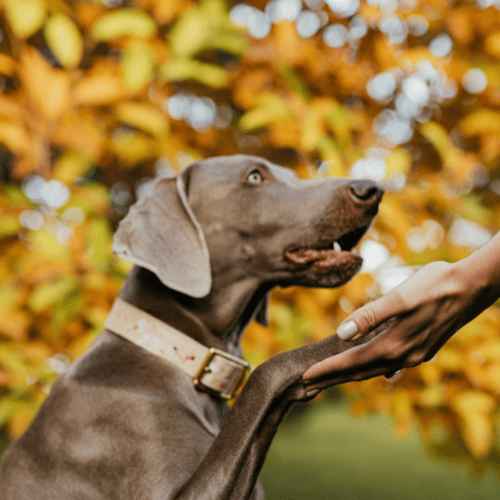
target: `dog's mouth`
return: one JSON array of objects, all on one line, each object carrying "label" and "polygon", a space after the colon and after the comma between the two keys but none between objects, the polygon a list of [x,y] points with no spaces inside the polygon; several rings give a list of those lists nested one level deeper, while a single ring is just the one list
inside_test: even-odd
[{"label": "dog's mouth", "polygon": [[330,274],[335,273],[343,282],[349,280],[358,272],[361,267],[363,260],[353,249],[360,240],[367,230],[369,226],[362,226],[344,234],[335,240],[323,241],[313,246],[291,248],[285,251],[285,259],[292,264],[310,269],[317,274]]}]

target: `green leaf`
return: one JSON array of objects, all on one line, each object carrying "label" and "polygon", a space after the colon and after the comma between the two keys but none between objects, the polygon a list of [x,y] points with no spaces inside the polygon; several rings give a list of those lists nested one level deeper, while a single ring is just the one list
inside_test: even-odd
[{"label": "green leaf", "polygon": [[95,269],[103,271],[107,270],[112,257],[111,246],[112,241],[111,232],[108,221],[104,219],[98,219],[91,222],[86,235],[86,256],[93,267]]},{"label": "green leaf", "polygon": [[50,327],[52,335],[57,336],[62,333],[64,328],[70,320],[71,321],[82,309],[83,303],[83,298],[80,293],[70,294],[68,298],[62,302],[52,310]]},{"label": "green leaf", "polygon": [[0,402],[0,425],[4,425],[15,413],[17,408],[17,400],[14,398],[4,397]]},{"label": "green leaf", "polygon": [[107,41],[126,36],[140,37],[145,38],[150,37],[156,34],[156,25],[153,19],[145,12],[139,9],[131,8],[125,8],[113,11],[104,15],[97,20],[92,27],[91,34],[94,39],[100,41]]},{"label": "green leaf", "polygon": [[63,301],[66,296],[77,289],[77,280],[73,277],[66,277],[56,281],[45,284],[45,283],[35,288],[29,299],[29,307],[35,312],[40,312],[57,303]]},{"label": "green leaf", "polygon": [[21,38],[26,38],[34,34],[43,24],[46,14],[46,6],[44,0],[4,0],[5,13],[8,21],[15,35]]},{"label": "green leaf", "polygon": [[63,14],[55,14],[46,22],[44,33],[47,44],[60,63],[67,68],[74,68],[79,65],[83,52],[83,43],[81,35],[77,27],[71,18]]}]

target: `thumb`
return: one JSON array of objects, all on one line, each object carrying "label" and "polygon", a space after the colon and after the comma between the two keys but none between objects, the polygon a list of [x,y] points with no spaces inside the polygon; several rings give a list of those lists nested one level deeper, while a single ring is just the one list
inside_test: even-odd
[{"label": "thumb", "polygon": [[398,292],[391,292],[378,299],[366,304],[358,309],[339,325],[336,331],[337,336],[343,340],[349,340],[367,333],[389,318],[405,311],[405,307],[400,295]]}]

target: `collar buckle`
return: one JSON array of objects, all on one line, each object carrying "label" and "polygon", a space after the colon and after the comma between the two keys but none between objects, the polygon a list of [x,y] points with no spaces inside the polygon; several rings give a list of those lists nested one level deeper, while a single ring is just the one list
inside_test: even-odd
[{"label": "collar buckle", "polygon": [[[224,399],[230,400],[234,398],[244,384],[248,373],[250,369],[250,365],[244,360],[219,349],[215,348],[209,348],[207,354],[198,371],[193,378],[193,383],[198,389],[213,393]],[[218,365],[217,373],[224,371],[223,384],[211,377],[212,369],[212,365]]]}]

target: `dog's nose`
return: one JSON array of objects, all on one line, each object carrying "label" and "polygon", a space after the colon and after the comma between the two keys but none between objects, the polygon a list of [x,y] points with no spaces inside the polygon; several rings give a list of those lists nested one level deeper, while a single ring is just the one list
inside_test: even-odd
[{"label": "dog's nose", "polygon": [[351,197],[356,203],[361,204],[365,204],[370,205],[376,203],[380,201],[384,193],[383,189],[376,183],[372,181],[368,180],[358,180],[352,181],[349,185],[349,193]]}]

